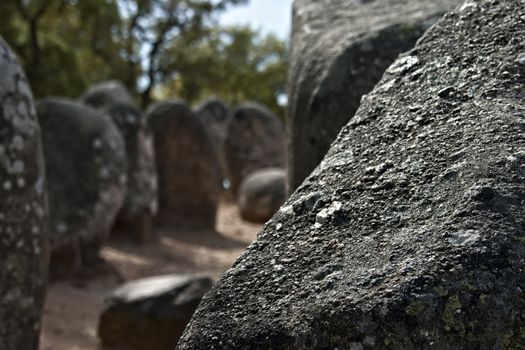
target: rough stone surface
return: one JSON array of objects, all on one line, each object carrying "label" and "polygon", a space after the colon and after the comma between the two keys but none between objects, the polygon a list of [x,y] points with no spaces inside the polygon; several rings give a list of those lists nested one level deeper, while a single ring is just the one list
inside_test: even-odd
[{"label": "rough stone surface", "polygon": [[128,179],[126,195],[124,204],[118,214],[112,231],[112,235],[130,238],[138,242],[148,242],[156,239],[153,222],[157,209],[157,179],[153,147],[153,136],[147,125],[145,116],[134,106],[129,93],[120,82],[107,82],[92,87],[83,97],[85,102],[94,106],[110,117],[120,130],[125,142],[128,167],[127,175]]},{"label": "rough stone surface", "polygon": [[196,114],[203,122],[216,150],[221,167],[223,178],[227,178],[227,169],[223,147],[227,128],[230,118],[229,108],[226,103],[218,99],[210,99],[201,104],[197,109]]},{"label": "rough stone surface", "polygon": [[264,223],[272,217],[279,209],[286,199],[286,170],[277,168],[270,168],[256,171],[247,176],[240,186],[238,203],[242,218],[248,221]]},{"label": "rough stone surface", "polygon": [[186,326],[205,293],[211,289],[213,283],[209,277],[188,275],[170,275],[143,279],[126,283],[115,291],[106,299],[105,306],[99,321],[98,333],[104,346],[115,347],[132,350],[170,350],[174,349]]},{"label": "rough stone surface", "polygon": [[227,167],[233,193],[237,193],[239,187],[244,178],[251,173],[257,170],[272,167],[285,168],[285,137],[283,127],[279,119],[270,111],[265,107],[256,103],[245,103],[236,108],[232,115],[231,120],[228,126],[224,148]]},{"label": "rough stone surface", "polygon": [[344,128],[325,159],[272,220],[265,225],[257,239],[203,300],[179,345],[179,349],[448,349],[522,349],[525,341],[525,130],[525,66],[519,61],[525,50],[525,5],[522,0],[470,1],[447,15],[422,38],[414,49],[396,60],[376,87],[364,100],[355,117]]},{"label": "rough stone surface", "polygon": [[46,171],[48,180],[47,185],[49,198],[51,255],[51,274],[60,275],[82,267],[88,267],[98,260],[98,252],[108,236],[116,215],[124,200],[126,185],[126,172],[127,166],[124,142],[116,126],[111,121],[96,110],[73,101],[55,98],[48,98],[36,104],[42,132]]},{"label": "rough stone surface", "polygon": [[148,108],[148,122],[154,134],[155,153],[159,185],[159,198],[157,224],[161,227],[170,228],[189,227],[207,229],[213,229],[215,225],[215,219],[217,207],[221,191],[221,179],[219,163],[211,141],[202,123],[185,104],[177,102],[162,102]]},{"label": "rough stone surface", "polygon": [[86,93],[81,98],[82,101],[96,108],[107,108],[116,105],[136,106],[131,95],[124,85],[119,81],[104,81],[90,87]]},{"label": "rough stone surface", "polygon": [[290,99],[288,117],[290,135],[288,159],[289,188],[292,193],[323,159],[332,143],[342,128],[356,112],[362,96],[372,90],[390,64],[402,53],[413,47],[417,39],[447,10],[463,2],[456,0],[294,0],[294,13],[291,62],[288,87]]},{"label": "rough stone surface", "polygon": [[30,87],[23,71],[13,53],[4,40],[0,36],[0,255],[2,262],[0,272],[0,349],[11,350],[37,350],[38,346],[41,314],[43,304],[48,260],[47,233],[47,211],[44,168],[39,128]]}]

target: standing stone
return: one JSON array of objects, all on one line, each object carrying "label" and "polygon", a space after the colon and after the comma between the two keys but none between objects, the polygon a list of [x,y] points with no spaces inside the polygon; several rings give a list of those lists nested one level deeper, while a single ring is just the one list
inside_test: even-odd
[{"label": "standing stone", "polygon": [[148,122],[154,134],[155,155],[159,181],[159,208],[157,218],[157,223],[160,227],[169,228],[176,228],[185,227],[214,230],[215,218],[221,191],[221,178],[218,160],[211,141],[202,123],[185,104],[177,102],[163,102],[151,106],[148,110]]},{"label": "standing stone", "polygon": [[124,237],[130,237],[139,242],[148,242],[156,239],[153,222],[157,209],[157,176],[154,161],[153,136],[146,123],[144,115],[135,107],[131,95],[120,82],[110,81],[93,86],[83,97],[84,102],[92,105],[111,117],[121,132],[125,143],[128,166],[127,175],[128,181],[125,201],[117,216],[113,230],[113,234]]},{"label": "standing stone", "polygon": [[48,258],[47,227],[47,209],[43,160],[39,128],[30,87],[23,71],[13,53],[4,40],[0,36],[0,257],[2,261],[0,271],[0,350],[38,350],[41,315],[44,299]]},{"label": "standing stone", "polygon": [[263,223],[270,219],[279,209],[285,201],[287,197],[286,184],[286,170],[278,168],[268,168],[256,171],[247,176],[241,184],[239,191],[239,197],[238,201],[241,217],[245,220],[255,222]]},{"label": "standing stone", "polygon": [[110,294],[105,301],[105,306],[100,318],[98,329],[98,333],[103,345],[112,348],[132,350],[173,350],[204,294],[212,288],[212,281],[208,276],[194,275],[169,275],[146,278],[128,282]]},{"label": "standing stone", "polygon": [[272,220],[265,225],[258,238],[203,300],[179,344],[179,349],[448,349],[522,349],[525,342],[525,230],[525,3],[520,0],[472,0],[446,16],[425,35],[414,49],[396,60],[376,87],[364,100],[355,117],[344,128],[325,159]]},{"label": "standing stone", "polygon": [[285,137],[283,127],[279,119],[265,107],[256,103],[245,103],[238,107],[234,112],[228,127],[227,132],[224,149],[231,187],[235,195],[241,183],[246,176],[255,171],[260,169],[272,167],[279,167],[284,168],[285,164]]},{"label": "standing stone", "polygon": [[219,99],[212,99],[205,102],[197,108],[196,114],[203,122],[214,146],[218,155],[222,173],[224,178],[228,177],[224,151],[224,141],[226,137],[226,131],[230,118],[228,105]]},{"label": "standing stone", "polygon": [[51,274],[61,275],[82,267],[90,268],[98,259],[98,252],[106,240],[117,213],[123,202],[126,186],[126,159],[124,142],[117,128],[109,119],[93,109],[76,102],[57,98],[49,98],[38,103],[37,108],[39,120],[41,125],[47,177],[50,211],[50,235],[52,251],[51,258]]},{"label": "standing stone", "polygon": [[133,98],[124,85],[119,81],[104,81],[90,87],[86,93],[81,98],[84,102],[98,109],[102,109],[117,105],[134,106]]},{"label": "standing stone", "polygon": [[353,116],[359,106],[362,96],[370,91],[380,79],[387,67],[396,59],[399,54],[412,48],[418,38],[447,10],[461,2],[452,0],[295,0],[294,5],[291,64],[288,84],[290,101],[288,111],[290,137],[288,159],[289,189],[292,193],[322,160],[341,129]]}]

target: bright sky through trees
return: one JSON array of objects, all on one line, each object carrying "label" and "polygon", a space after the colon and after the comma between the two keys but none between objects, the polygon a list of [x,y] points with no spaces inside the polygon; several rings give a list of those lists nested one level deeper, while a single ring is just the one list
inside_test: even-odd
[{"label": "bright sky through trees", "polygon": [[248,24],[255,28],[261,29],[264,34],[271,33],[277,34],[280,38],[288,40],[291,28],[291,14],[292,0],[250,0],[248,5],[240,6],[232,8],[220,16],[220,23],[224,25],[243,25]]}]

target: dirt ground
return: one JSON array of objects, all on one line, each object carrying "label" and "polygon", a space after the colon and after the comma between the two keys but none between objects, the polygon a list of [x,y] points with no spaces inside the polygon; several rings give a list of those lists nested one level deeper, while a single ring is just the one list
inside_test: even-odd
[{"label": "dirt ground", "polygon": [[120,279],[127,280],[173,273],[207,273],[218,279],[231,265],[249,243],[254,240],[261,226],[244,222],[240,218],[237,208],[231,204],[224,203],[220,206],[218,214],[217,233],[187,232],[161,232],[160,242],[144,246],[122,242],[112,242],[102,252],[102,256],[111,268],[115,269],[116,273],[81,281],[71,281],[51,282],[48,288],[43,320],[40,350],[99,350],[97,331],[98,318],[103,306],[103,297],[120,284]]}]

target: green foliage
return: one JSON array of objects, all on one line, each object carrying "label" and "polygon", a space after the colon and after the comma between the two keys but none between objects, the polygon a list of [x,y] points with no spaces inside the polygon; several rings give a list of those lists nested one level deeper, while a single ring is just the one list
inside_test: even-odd
[{"label": "green foliage", "polygon": [[286,72],[286,49],[284,43],[272,36],[264,37],[249,28],[218,28],[216,22],[217,14],[232,5],[243,4],[246,0],[0,0],[0,33],[18,54],[31,82],[34,93],[37,97],[52,95],[77,97],[90,85],[101,80],[114,79],[122,80],[146,106],[154,96],[179,96],[190,102],[195,102],[209,95],[221,97],[231,103],[249,99],[257,100],[277,110],[276,95],[283,92]]},{"label": "green foliage", "polygon": [[273,35],[264,36],[248,27],[232,27],[230,28],[213,28],[207,35],[194,39],[189,40],[185,37],[180,37],[173,41],[161,63],[162,70],[170,73],[162,78],[166,82],[164,91],[165,95],[176,95],[190,102],[195,102],[211,95],[219,96],[228,102],[234,104],[242,101],[253,100],[261,102],[282,115],[284,112],[278,102],[278,95],[285,93],[287,62],[287,49],[285,44]]}]

